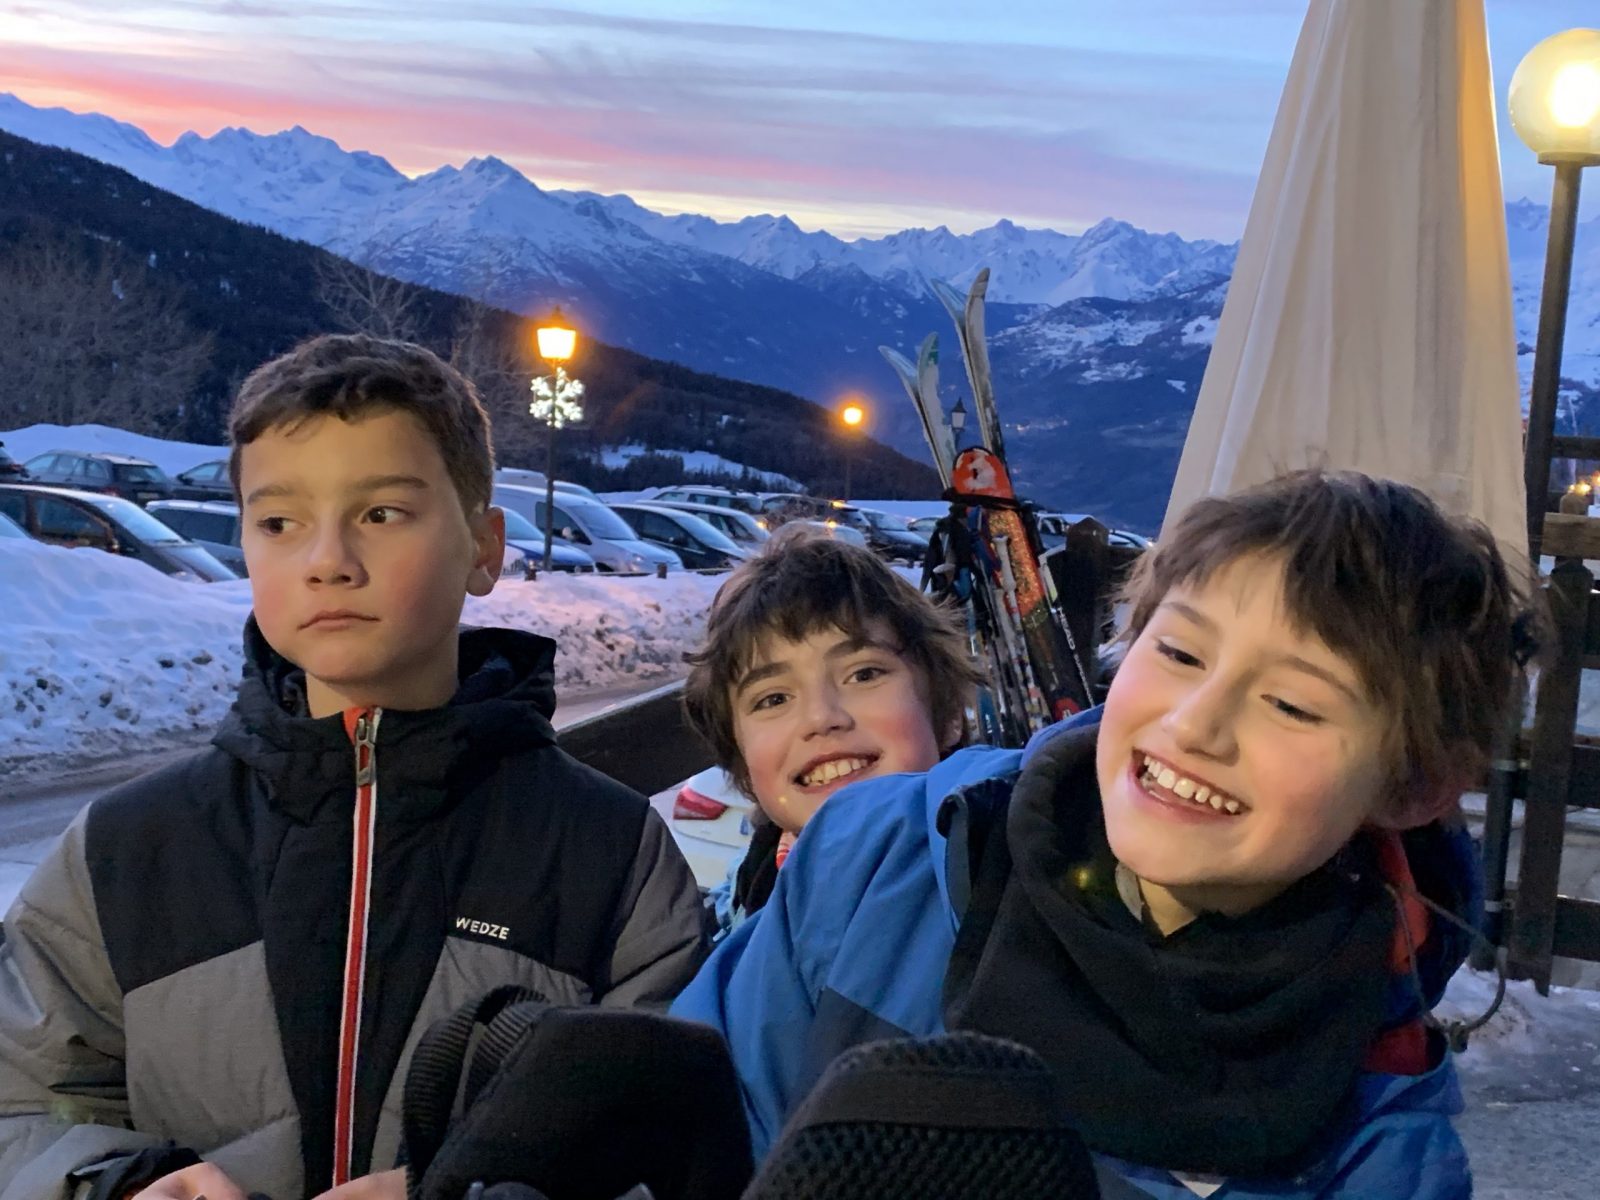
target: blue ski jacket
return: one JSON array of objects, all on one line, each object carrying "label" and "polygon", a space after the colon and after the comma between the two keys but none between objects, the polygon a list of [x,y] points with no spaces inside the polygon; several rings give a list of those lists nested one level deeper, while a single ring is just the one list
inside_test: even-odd
[{"label": "blue ski jacket", "polygon": [[[960,751],[928,772],[872,779],[839,791],[811,820],[786,863],[767,906],[732,932],[674,1004],[673,1015],[710,1024],[725,1034],[738,1075],[758,1161],[772,1147],[785,1121],[839,1052],[867,1040],[942,1034],[941,988],[971,886],[967,838],[973,813],[1010,791],[1039,741],[1098,718],[1096,709],[1044,730],[1025,751],[973,748]],[[1168,1170],[1096,1155],[1104,1196],[1167,1200],[1296,1198],[1336,1200],[1462,1200],[1472,1193],[1465,1151],[1449,1119],[1463,1107],[1454,1065],[1447,1053],[1424,1075],[1361,1074],[1346,1122],[1318,1163],[1291,1179],[1222,1181],[1219,1189],[1192,1188]],[[1469,916],[1481,898],[1470,840],[1463,831],[1429,842],[1450,861],[1426,864],[1428,879],[1449,878],[1451,906]],[[1423,997],[1431,1006],[1465,956],[1466,939],[1442,928],[1418,960]],[[1420,1014],[1417,982],[1408,977],[1390,988],[1389,1014],[1394,1025]]]}]

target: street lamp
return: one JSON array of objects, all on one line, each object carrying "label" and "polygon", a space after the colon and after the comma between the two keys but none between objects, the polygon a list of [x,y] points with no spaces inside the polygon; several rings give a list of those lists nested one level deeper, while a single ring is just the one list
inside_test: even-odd
[{"label": "street lamp", "polygon": [[953,436],[953,443],[958,451],[960,435],[964,429],[968,415],[963,402],[958,398],[957,402],[950,414],[949,421]]},{"label": "street lamp", "polygon": [[850,401],[839,410],[839,419],[846,429],[847,437],[844,451],[845,465],[845,482],[843,499],[846,503],[850,500],[854,441],[849,435],[853,435],[861,429],[866,418],[866,410],[860,402]]},{"label": "street lamp", "polygon": [[1538,564],[1550,478],[1550,467],[1582,169],[1600,164],[1600,29],[1573,29],[1541,41],[1524,57],[1513,75],[1508,96],[1509,116],[1518,135],[1555,174],[1525,448],[1525,482],[1530,556]]},{"label": "street lamp", "polygon": [[568,324],[558,306],[535,330],[539,355],[553,368],[553,377],[538,376],[531,381],[531,390],[535,398],[530,404],[530,415],[547,423],[547,451],[543,570],[551,570],[554,500],[555,434],[559,427],[582,420],[583,413],[579,402],[584,392],[583,382],[567,376],[564,365],[575,353],[577,336],[575,329]]}]

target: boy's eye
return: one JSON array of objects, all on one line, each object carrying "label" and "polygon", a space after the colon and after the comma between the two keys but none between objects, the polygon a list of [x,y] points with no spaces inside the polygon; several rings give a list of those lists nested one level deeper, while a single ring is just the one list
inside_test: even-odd
[{"label": "boy's eye", "polygon": [[769,693],[758,698],[751,705],[751,711],[756,712],[773,709],[785,703],[787,698],[784,693]]},{"label": "boy's eye", "polygon": [[275,537],[285,532],[286,518],[280,517],[266,517],[255,522],[256,530],[269,537]]},{"label": "boy's eye", "polygon": [[367,511],[366,517],[369,523],[378,524],[390,524],[397,523],[408,515],[404,510],[392,506],[380,505],[372,508]]},{"label": "boy's eye", "polygon": [[1158,640],[1155,647],[1158,654],[1181,666],[1190,667],[1198,667],[1203,665],[1199,659],[1169,643]]},{"label": "boy's eye", "polygon": [[853,669],[847,678],[849,682],[864,683],[871,682],[890,673],[886,667],[875,665],[865,665]]},{"label": "boy's eye", "polygon": [[1264,698],[1280,712],[1294,721],[1305,724],[1319,724],[1323,721],[1323,717],[1273,696],[1268,695]]}]

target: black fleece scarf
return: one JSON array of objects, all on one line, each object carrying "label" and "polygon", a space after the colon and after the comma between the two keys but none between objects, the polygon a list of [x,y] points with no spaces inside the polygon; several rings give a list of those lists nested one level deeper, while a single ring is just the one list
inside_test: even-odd
[{"label": "black fleece scarf", "polygon": [[1209,913],[1165,938],[1133,916],[1117,892],[1095,776],[1095,728],[1051,742],[1017,782],[1006,819],[1005,837],[990,837],[945,980],[946,1026],[1010,1038],[1037,1050],[1056,1070],[1075,1121],[1092,1149],[1147,1165],[1231,1176],[1281,1176],[1310,1163],[1336,1129],[1368,1045],[1380,1027],[1394,917],[1392,904],[1378,881],[1375,858],[1361,837],[1337,860],[1247,916],[1232,919]]}]

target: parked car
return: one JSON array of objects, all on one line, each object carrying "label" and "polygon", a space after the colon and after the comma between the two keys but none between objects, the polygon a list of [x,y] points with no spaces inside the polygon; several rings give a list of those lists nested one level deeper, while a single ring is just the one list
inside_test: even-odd
[{"label": "parked car", "polygon": [[[592,557],[599,572],[654,573],[661,563],[669,570],[684,566],[676,554],[642,540],[623,518],[599,501],[571,493],[559,496],[553,512],[554,531],[566,541],[577,545]],[[496,484],[493,494],[493,502],[501,508],[519,513],[541,531],[541,551],[545,511],[544,490],[508,484]]]},{"label": "parked car", "polygon": [[921,563],[927,554],[929,537],[911,531],[906,519],[882,511],[838,504],[833,510],[833,519],[858,530],[866,539],[868,546],[887,559],[916,564]]},{"label": "parked car", "polygon": [[82,492],[92,492],[124,498],[142,505],[153,500],[174,498],[172,481],[159,466],[147,460],[111,453],[64,451],[50,451],[28,460],[25,466],[32,482],[61,486]]},{"label": "parked car", "polygon": [[771,529],[790,520],[824,520],[828,518],[835,502],[822,498],[814,497],[798,493],[766,493],[759,498],[760,514],[766,518]]},{"label": "parked car", "polygon": [[148,512],[177,533],[199,545],[241,577],[248,575],[240,540],[240,511],[233,502],[188,500],[153,501],[147,508]]},{"label": "parked car", "polygon": [[6,450],[3,442],[0,442],[0,481],[13,481],[30,478],[26,468],[12,457]]},{"label": "parked car", "polygon": [[675,553],[689,569],[730,569],[752,556],[713,526],[694,514],[664,505],[641,503],[618,503],[612,508],[629,523],[645,541]]},{"label": "parked car", "polygon": [[194,500],[214,500],[231,502],[236,498],[229,472],[228,460],[216,460],[198,465],[173,476],[173,490],[176,498]]},{"label": "parked car", "polygon": [[942,516],[923,516],[908,519],[908,529],[926,538],[930,538]]},{"label": "parked car", "polygon": [[711,525],[740,546],[754,554],[772,536],[760,519],[743,510],[707,504],[663,500],[654,498],[639,502],[668,507],[691,513]]},{"label": "parked car", "polygon": [[686,486],[665,487],[641,499],[645,503],[688,503],[734,509],[758,516],[762,511],[762,498],[757,493],[714,486]]},{"label": "parked car", "polygon": [[[497,468],[494,473],[495,482],[531,488],[541,491],[546,489],[546,476],[541,472],[518,468]],[[586,486],[570,481],[557,479],[554,484],[554,490],[558,493],[567,493],[580,495],[592,499],[599,500],[598,495]]]},{"label": "parked car", "polygon": [[24,529],[9,517],[0,513],[0,539],[16,539],[29,540],[29,536]]},{"label": "parked car", "polygon": [[37,540],[66,547],[89,547],[134,558],[175,577],[211,582],[237,578],[235,574],[202,547],[186,539],[129,500],[101,494],[27,484],[0,484],[0,512],[12,519]]},{"label": "parked car", "polygon": [[[1079,522],[1090,518],[1087,514],[1042,512],[1036,514],[1040,536],[1046,550],[1057,548],[1065,544],[1068,529]],[[1108,528],[1108,545],[1126,557],[1134,557],[1150,548],[1151,542],[1144,536],[1129,530]]]},{"label": "parked car", "polygon": [[[513,549],[531,564],[542,567],[544,556],[544,537],[542,528],[536,528],[530,520],[514,509],[504,508],[507,548]],[[551,570],[575,573],[596,573],[596,560],[585,551],[557,536],[551,538]]]},{"label": "parked car", "polygon": [[861,532],[847,525],[840,524],[836,521],[819,521],[800,519],[785,524],[794,524],[816,529],[835,539],[867,549],[868,545],[866,538]]}]

